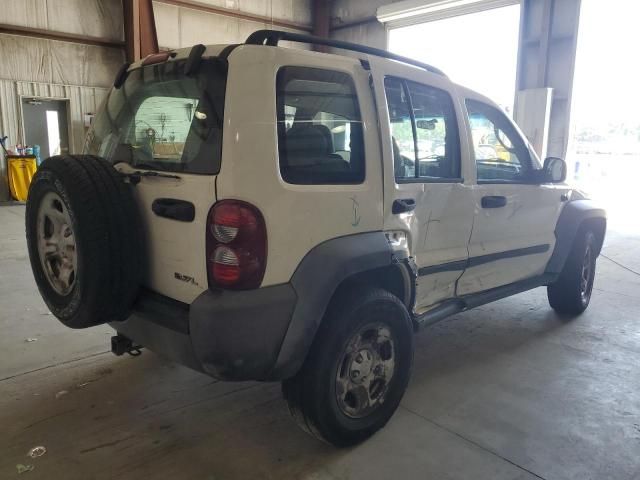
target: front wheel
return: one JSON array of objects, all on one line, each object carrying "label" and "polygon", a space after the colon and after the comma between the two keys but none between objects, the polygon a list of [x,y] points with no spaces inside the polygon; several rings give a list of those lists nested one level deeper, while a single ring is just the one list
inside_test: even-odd
[{"label": "front wheel", "polygon": [[344,291],[334,300],[321,326],[305,364],[297,375],[283,383],[283,392],[293,417],[304,430],[320,439],[339,447],[352,445],[363,441],[385,425],[397,408],[408,384],[413,358],[413,333],[411,321],[406,308],[398,298],[384,290],[363,287]]},{"label": "front wheel", "polygon": [[592,230],[582,230],[578,234],[572,250],[558,279],[552,284],[547,287],[548,300],[552,308],[558,313],[570,315],[577,315],[585,311],[590,302],[595,277],[597,250],[597,239]]}]

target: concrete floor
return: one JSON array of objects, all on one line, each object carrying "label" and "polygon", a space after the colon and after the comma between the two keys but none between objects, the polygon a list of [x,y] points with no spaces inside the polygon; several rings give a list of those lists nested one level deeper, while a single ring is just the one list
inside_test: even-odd
[{"label": "concrete floor", "polygon": [[[106,326],[76,332],[65,328],[51,316],[37,292],[28,263],[23,232],[24,206],[0,206],[0,479],[18,478],[16,464],[30,464],[36,467],[19,478],[46,479],[143,478],[217,479],[251,478],[362,479],[640,479],[640,276],[601,256],[592,305],[585,314],[573,320],[559,319],[548,306],[543,288],[461,314],[418,335],[413,379],[401,406],[386,428],[360,447],[338,451],[303,434],[289,418],[277,384],[222,383],[168,362],[147,351],[140,358],[115,357],[108,353],[111,330]],[[609,233],[604,253],[612,259],[640,273],[640,235]],[[25,456],[30,448],[45,445],[47,454],[35,460]]]}]

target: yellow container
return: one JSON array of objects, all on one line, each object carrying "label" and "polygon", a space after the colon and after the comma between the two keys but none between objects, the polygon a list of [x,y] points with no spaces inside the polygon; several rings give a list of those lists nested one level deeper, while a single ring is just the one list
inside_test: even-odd
[{"label": "yellow container", "polygon": [[8,177],[9,187],[11,195],[15,200],[22,201],[26,201],[28,196],[28,192],[31,181],[37,169],[36,156],[10,156],[7,157]]}]

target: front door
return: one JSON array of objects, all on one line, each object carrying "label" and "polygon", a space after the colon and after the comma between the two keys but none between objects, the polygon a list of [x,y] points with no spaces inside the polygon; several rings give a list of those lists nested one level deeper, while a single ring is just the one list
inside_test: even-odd
[{"label": "front door", "polygon": [[467,249],[473,221],[473,200],[471,187],[463,181],[468,157],[467,142],[460,142],[460,138],[466,138],[466,132],[460,107],[451,92],[451,84],[446,77],[399,64],[376,62],[372,59],[371,63],[374,76],[374,86],[379,113],[384,163],[384,231],[400,231],[406,234],[410,250],[415,260],[418,272],[414,313],[420,314],[435,304],[455,296],[455,285],[465,268],[468,257]]},{"label": "front door", "polygon": [[516,127],[500,110],[480,100],[467,99],[465,103],[472,135],[477,175],[477,184],[474,188],[475,217],[469,247],[469,259],[468,268],[458,282],[458,295],[470,294],[509,284],[542,274],[555,246],[555,227],[562,205],[563,196],[568,190],[567,185],[541,185],[533,182],[533,172],[540,167],[539,161]]}]

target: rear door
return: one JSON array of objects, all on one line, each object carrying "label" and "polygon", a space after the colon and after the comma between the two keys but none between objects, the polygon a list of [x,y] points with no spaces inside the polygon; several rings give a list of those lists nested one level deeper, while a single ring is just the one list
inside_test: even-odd
[{"label": "rear door", "polygon": [[208,287],[205,236],[208,211],[215,201],[215,181],[221,162],[222,128],[226,74],[211,61],[205,60],[196,74],[187,77],[184,73],[185,60],[178,60],[132,69],[120,89],[112,89],[104,109],[98,116],[88,137],[85,151],[104,157],[123,173],[143,172],[132,178],[134,185],[134,193],[142,219],[146,245],[145,252],[147,267],[144,285],[154,291],[189,304]]},{"label": "rear door", "polygon": [[415,309],[418,314],[437,303],[455,296],[455,286],[466,265],[468,254],[467,248],[473,222],[473,203],[472,190],[465,178],[468,172],[468,141],[459,142],[467,136],[461,109],[450,83],[446,77],[393,62],[371,59],[382,140],[384,179],[384,231],[399,231],[405,234],[418,270]]},{"label": "rear door", "polygon": [[458,284],[458,295],[464,295],[502,286],[542,274],[555,246],[555,227],[562,205],[564,195],[568,190],[568,185],[541,185],[533,182],[533,171],[541,167],[539,161],[520,132],[504,113],[494,106],[480,99],[468,98],[466,104],[473,142],[473,148],[477,173],[477,184],[473,190],[473,199],[475,206],[475,217],[469,247],[469,265]]}]

